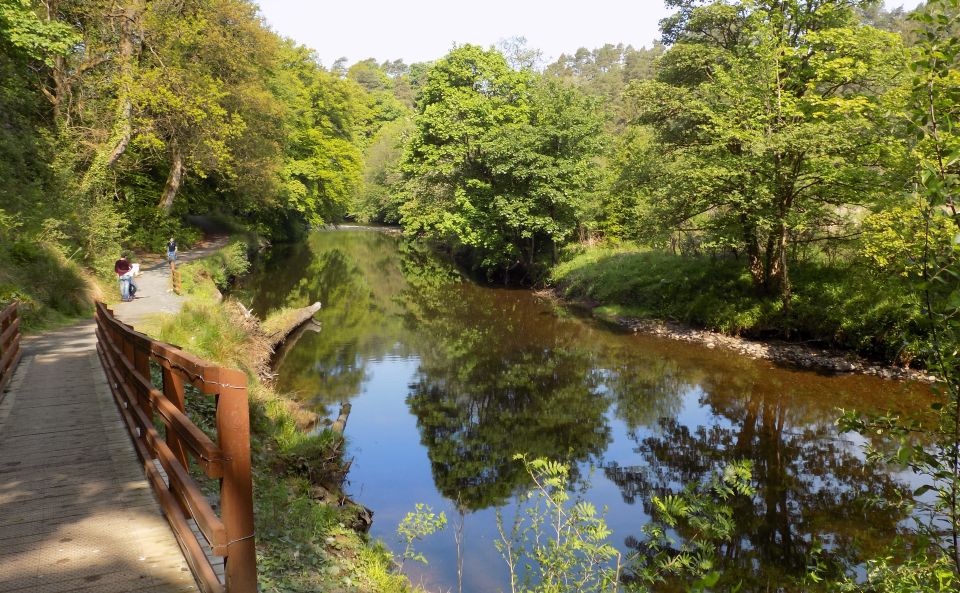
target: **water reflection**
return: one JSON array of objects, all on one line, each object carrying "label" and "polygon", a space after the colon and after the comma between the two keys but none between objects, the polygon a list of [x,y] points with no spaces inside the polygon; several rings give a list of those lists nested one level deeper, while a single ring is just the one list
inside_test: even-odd
[{"label": "water reflection", "polygon": [[[457,299],[435,299],[429,290],[410,291],[404,296],[411,301],[408,325],[431,337],[420,350],[420,366],[411,384],[407,402],[416,416],[422,444],[427,448],[436,487],[445,496],[472,511],[504,503],[517,489],[527,486],[527,475],[513,458],[514,453],[564,460],[575,466],[588,461],[598,465],[611,436],[604,416],[610,402],[600,388],[603,374],[595,366],[595,356],[569,332],[555,332],[540,307],[510,291],[491,291],[460,283],[455,290]],[[450,294],[450,287],[436,289]]]},{"label": "water reflection", "polygon": [[[333,417],[352,399],[353,407],[347,435],[355,461],[351,477],[353,494],[377,512],[373,533],[391,542],[395,523],[418,502],[465,512],[466,553],[464,590],[473,593],[505,586],[491,541],[497,536],[490,507],[510,504],[511,497],[529,485],[513,454],[520,452],[566,460],[577,468],[578,487],[586,488],[590,466],[599,468],[585,494],[598,505],[607,505],[616,544],[625,551],[636,548],[651,494],[674,491],[735,459],[753,459],[757,495],[736,508],[738,535],[724,550],[726,588],[742,581],[744,592],[793,587],[792,580],[802,574],[813,540],[824,542],[833,558],[853,564],[893,539],[904,516],[868,505],[868,496],[891,496],[905,487],[883,469],[865,463],[858,447],[838,437],[833,423],[839,406],[873,412],[906,404],[923,405],[924,394],[871,378],[829,377],[779,369],[727,353],[621,333],[580,318],[526,291],[489,289],[462,279],[454,268],[425,250],[373,231],[314,233],[305,245],[276,251],[244,289],[259,314],[281,306],[301,306],[321,300],[320,331],[304,333],[282,361],[279,384]],[[426,583],[445,590],[455,586],[455,555],[448,537],[421,546],[431,560]]]}]

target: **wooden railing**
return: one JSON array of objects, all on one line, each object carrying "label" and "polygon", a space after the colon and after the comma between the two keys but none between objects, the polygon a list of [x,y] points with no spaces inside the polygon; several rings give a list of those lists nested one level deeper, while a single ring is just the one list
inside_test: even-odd
[{"label": "wooden railing", "polygon": [[18,304],[15,300],[0,312],[0,394],[11,379],[22,354],[20,347],[21,336],[20,331],[20,319],[18,315]]},{"label": "wooden railing", "polygon": [[170,269],[172,288],[176,295],[182,295],[182,283],[181,274],[180,270],[176,268],[176,264],[172,262],[170,265]]},{"label": "wooden railing", "polygon": [[[243,372],[209,364],[173,346],[154,340],[119,321],[103,303],[96,303],[98,351],[112,390],[150,482],[158,497],[168,520],[202,589],[210,593],[255,593],[257,589],[256,557],[254,545],[249,415],[246,377]],[[213,397],[216,405],[216,442],[193,423],[185,412],[187,384],[193,385],[202,397]],[[189,470],[191,459],[207,478],[219,479],[219,517]],[[212,556],[223,558],[223,582],[218,575],[218,568],[205,553],[201,537],[206,540]],[[151,377],[151,365],[162,378],[162,389],[155,387]],[[189,519],[195,520],[200,536],[192,531]]]}]

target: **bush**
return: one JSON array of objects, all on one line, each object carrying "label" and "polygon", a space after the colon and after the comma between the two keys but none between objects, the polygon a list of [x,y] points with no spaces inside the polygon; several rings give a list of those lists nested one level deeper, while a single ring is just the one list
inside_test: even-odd
[{"label": "bush", "polygon": [[216,288],[222,291],[227,290],[234,280],[248,271],[250,267],[250,261],[248,257],[248,246],[240,241],[234,241],[206,258],[180,266],[184,289],[187,293],[208,297],[212,287],[206,282],[207,278],[212,281]]}]

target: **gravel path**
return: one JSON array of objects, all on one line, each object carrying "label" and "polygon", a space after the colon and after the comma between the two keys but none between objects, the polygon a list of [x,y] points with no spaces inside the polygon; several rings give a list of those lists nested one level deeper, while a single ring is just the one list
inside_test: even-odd
[{"label": "gravel path", "polygon": [[[164,255],[151,254],[140,258],[142,274],[135,280],[138,288],[135,299],[129,302],[118,302],[111,306],[117,318],[135,327],[144,321],[147,317],[162,313],[173,314],[179,311],[186,299],[174,293],[172,287],[169,268]],[[178,265],[208,256],[228,243],[227,236],[213,236],[205,239],[192,249],[178,252]]]}]

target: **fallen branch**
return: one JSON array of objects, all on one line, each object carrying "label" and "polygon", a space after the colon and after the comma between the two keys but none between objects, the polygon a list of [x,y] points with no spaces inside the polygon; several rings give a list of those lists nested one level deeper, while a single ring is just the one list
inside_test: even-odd
[{"label": "fallen branch", "polygon": [[301,308],[294,313],[284,326],[279,328],[269,335],[268,338],[271,349],[276,350],[287,338],[292,332],[308,321],[312,319],[314,314],[320,310],[321,306],[321,302],[316,302],[309,306]]}]

